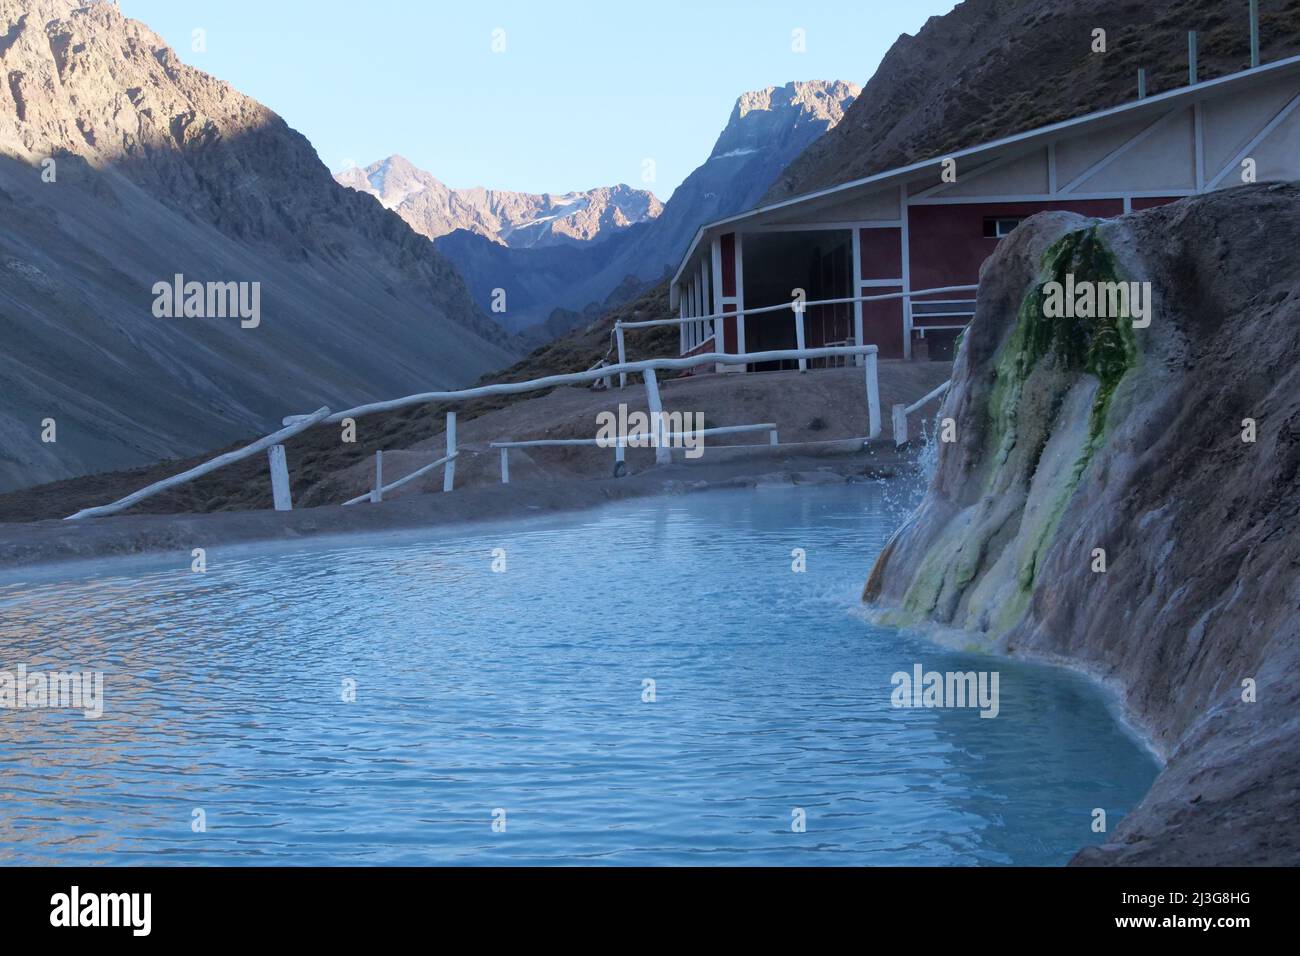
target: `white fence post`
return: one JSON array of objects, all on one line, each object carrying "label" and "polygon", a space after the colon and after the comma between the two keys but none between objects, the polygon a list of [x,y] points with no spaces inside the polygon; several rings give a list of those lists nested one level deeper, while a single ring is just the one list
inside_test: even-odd
[{"label": "white fence post", "polygon": [[908,428],[906,406],[901,404],[894,404],[891,409],[892,429],[895,446],[900,447],[908,442]]},{"label": "white fence post", "polygon": [[278,511],[292,511],[291,491],[287,467],[285,446],[281,444],[275,444],[268,449],[268,457],[271,479],[274,509]]},{"label": "white fence post", "polygon": [[383,499],[383,480],[382,457],[382,450],[377,450],[375,461],[375,474],[374,487],[372,491],[370,499],[372,503],[380,503]]},{"label": "white fence post", "polygon": [[878,355],[874,351],[866,354],[865,373],[869,420],[869,439],[877,439],[881,433],[881,425],[880,402],[878,380]]},{"label": "white fence post", "polygon": [[909,293],[903,297],[903,303],[904,359],[910,361],[912,357],[912,337],[914,317],[911,297]]},{"label": "white fence post", "polygon": [[500,458],[501,480],[502,484],[509,484],[509,470],[508,457],[509,449],[504,447],[500,449]]},{"label": "white fence post", "polygon": [[[795,315],[796,337],[796,348],[802,351],[805,347],[805,328],[804,311],[797,303],[794,309]],[[798,367],[800,372],[806,372],[807,368],[807,359],[802,357],[798,361]]]},{"label": "white fence post", "polygon": [[[621,366],[626,363],[624,332],[621,321],[616,321],[615,328],[615,333],[617,348],[618,362]],[[619,372],[619,386],[621,389],[626,387],[626,372]]]},{"label": "white fence post", "polygon": [[671,464],[671,452],[663,443],[663,410],[656,375],[653,369],[645,369],[644,376],[651,422],[652,440],[655,450],[656,465]]},{"label": "white fence post", "polygon": [[769,444],[772,446],[777,446],[779,442],[778,430],[774,429],[769,432]]},{"label": "white fence post", "polygon": [[454,487],[456,460],[454,456],[456,452],[456,413],[452,411],[447,413],[446,426],[446,455],[450,457],[444,468],[444,476],[443,489],[444,493],[451,492]]}]

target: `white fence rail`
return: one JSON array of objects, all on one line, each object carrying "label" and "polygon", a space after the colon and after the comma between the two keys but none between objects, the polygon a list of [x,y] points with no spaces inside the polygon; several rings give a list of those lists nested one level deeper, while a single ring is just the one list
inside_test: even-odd
[{"label": "white fence rail", "polygon": [[[704,315],[615,323],[626,329],[686,324],[693,322],[722,319],[740,316],[749,316],[790,310],[797,311],[795,303],[789,302],[770,306],[750,308],[735,312],[726,312]],[[915,298],[947,293],[977,291],[979,285],[961,285],[921,290],[821,300],[808,300],[800,303],[804,310],[814,306],[849,304],[863,302],[884,301]]]},{"label": "white fence rail", "polygon": [[384,494],[396,489],[441,466],[445,466],[443,492],[447,493],[454,489],[455,463],[458,456],[456,444],[456,412],[447,412],[445,432],[446,440],[446,453],[444,457],[422,467],[398,480],[386,485],[383,482],[383,450],[377,450],[375,461],[375,478],[371,491],[345,502],[344,507],[366,501],[377,503],[382,502]]},{"label": "white fence rail", "polygon": [[[978,285],[959,285],[918,290],[786,303],[697,316],[683,316],[631,322],[616,322],[614,330],[619,364],[626,363],[625,329],[681,325],[699,322],[713,322],[712,331],[704,335],[703,341],[718,340],[717,320],[730,317],[743,321],[747,317],[791,310],[793,314],[798,349],[803,351],[805,332],[804,318],[807,309],[816,306],[826,306],[897,300],[903,300],[904,314],[905,352],[910,358],[910,337],[913,326],[913,305],[951,305],[972,300],[949,300],[917,303],[913,300],[935,295],[978,291]],[[708,364],[708,355],[690,356],[696,360],[694,367]],[[806,371],[807,359],[799,358],[799,371]],[[620,387],[626,387],[626,374],[620,376]],[[918,311],[920,317],[932,314]],[[936,316],[958,313],[932,313]],[[941,328],[958,328],[961,326],[944,326]]]},{"label": "white fence rail", "polygon": [[[454,461],[457,455],[452,454],[422,467],[398,480],[386,485],[377,483],[373,489],[357,497],[344,502],[345,507],[365,501],[378,502],[382,501],[383,495],[394,490],[439,467]],[[382,478],[382,451],[376,451],[377,466],[376,473],[378,483]]]},{"label": "white fence rail", "polygon": [[[280,445],[287,439],[326,419],[329,414],[328,407],[323,407],[310,415],[300,417],[293,423],[241,449],[233,451],[174,476],[161,480],[108,505],[84,509],[63,520],[73,520],[115,514],[159,493],[186,483],[265,450],[271,450]],[[271,459],[271,468],[275,467],[277,456],[273,453]]]},{"label": "white fence rail", "polygon": [[896,447],[900,447],[908,442],[908,430],[907,415],[917,411],[932,400],[946,394],[952,382],[946,381],[920,399],[910,405],[895,404],[891,407],[891,420],[894,442]]},{"label": "white fence rail", "polygon": [[492,442],[489,447],[500,450],[501,480],[503,484],[509,484],[509,450],[516,448],[547,447],[577,447],[584,446],[613,447],[615,451],[616,475],[618,471],[618,465],[625,462],[625,447],[647,447],[644,442],[657,442],[654,447],[691,437],[701,438],[710,436],[767,431],[769,435],[769,446],[779,445],[779,433],[775,422],[748,425],[724,426],[687,432],[663,432],[657,440],[653,432],[636,433],[611,440],[599,438],[549,439]]},{"label": "white fence rail", "polygon": [[[484,397],[522,393],[568,385],[584,384],[614,375],[637,374],[659,370],[683,371],[704,363],[730,364],[734,365],[849,355],[860,355],[873,357],[867,364],[872,365],[879,348],[874,345],[858,345],[736,354],[730,353],[710,353],[680,358],[662,358],[620,363],[580,372],[554,375],[522,382],[501,383],[460,390],[420,393],[396,399],[362,405],[330,415],[325,421],[329,423],[430,403],[467,401]],[[302,416],[288,416],[283,420],[288,424],[299,421]],[[878,400],[874,405],[879,415]],[[868,377],[875,378],[874,371]]]},{"label": "white fence rail", "polygon": [[[145,499],[273,447],[319,423],[339,423],[346,419],[436,402],[465,401],[488,396],[523,393],[566,385],[583,384],[604,378],[608,383],[613,375],[643,374],[652,420],[661,420],[662,408],[655,371],[660,370],[686,370],[702,363],[741,364],[842,356],[863,356],[870,440],[880,437],[881,425],[877,361],[878,347],[872,344],[736,354],[712,353],[682,358],[660,358],[592,368],[582,372],[548,376],[522,382],[502,383],[459,390],[421,393],[387,401],[366,404],[333,414],[326,406],[308,415],[286,416],[283,421],[285,427],[237,451],[230,452],[187,471],[155,483],[111,504],[82,510],[64,520],[117,514]],[[455,411],[447,413],[447,456],[388,486],[382,481],[382,451],[376,455],[376,481],[371,491],[347,504],[362,500],[381,501],[383,493],[439,466],[444,466],[444,493],[454,489],[456,453]],[[277,508],[289,508],[287,469],[282,451],[270,451],[273,493]],[[669,448],[656,448],[656,463],[670,461]]]}]

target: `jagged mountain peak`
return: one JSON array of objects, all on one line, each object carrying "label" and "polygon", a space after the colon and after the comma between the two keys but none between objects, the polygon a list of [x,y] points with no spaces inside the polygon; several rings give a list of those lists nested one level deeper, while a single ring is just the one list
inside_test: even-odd
[{"label": "jagged mountain peak", "polygon": [[[558,310],[584,314],[591,303],[602,303],[630,277],[643,284],[659,280],[673,266],[701,224],[751,207],[790,162],[840,120],[859,92],[857,85],[839,80],[794,82],[745,93],[739,97],[709,156],[676,189],[660,216],[627,229],[603,243],[588,247],[550,249],[544,257],[527,250],[504,249],[461,231],[439,238],[438,247],[459,267],[477,301],[488,304],[493,289],[507,283],[512,287],[512,312],[520,328],[546,321]],[[552,334],[564,329],[551,320],[547,328]]]},{"label": "jagged mountain peak", "polygon": [[515,249],[601,241],[635,224],[656,218],[664,207],[653,193],[623,184],[565,193],[527,193],[478,187],[453,189],[397,153],[363,168],[350,167],[335,176],[341,184],[376,197],[386,208],[396,211],[418,232],[432,240],[461,229]]},{"label": "jagged mountain peak", "polygon": [[825,120],[834,125],[843,117],[845,111],[862,90],[855,84],[840,80],[829,81],[812,80],[791,82],[780,86],[771,86],[743,93],[738,97],[732,117],[733,122],[755,112],[774,112],[794,108],[807,114],[812,118]]}]

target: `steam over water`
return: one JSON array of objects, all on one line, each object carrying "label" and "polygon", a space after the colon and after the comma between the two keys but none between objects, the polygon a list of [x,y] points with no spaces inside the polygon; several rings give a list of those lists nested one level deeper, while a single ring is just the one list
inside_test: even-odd
[{"label": "steam over water", "polygon": [[[94,721],[70,710],[0,710],[0,863],[233,864],[609,863],[618,864],[1058,864],[1105,835],[1091,832],[1093,808],[1105,808],[1111,830],[1155,778],[1156,764],[1115,722],[1099,690],[1073,674],[996,658],[957,654],[862,620],[856,602],[873,558],[915,499],[915,489],[868,483],[833,487],[708,493],[631,502],[580,515],[333,544],[209,552],[207,573],[191,573],[187,555],[146,566],[105,564],[96,579],[66,580],[27,572],[0,580],[0,670],[103,670],[104,716]],[[919,663],[928,671],[999,671],[1001,707],[993,720],[970,708],[895,709],[890,675]],[[807,573],[791,572],[795,548],[806,551]],[[497,548],[505,550],[506,572],[491,570]],[[807,832],[793,832],[802,810]]]}]

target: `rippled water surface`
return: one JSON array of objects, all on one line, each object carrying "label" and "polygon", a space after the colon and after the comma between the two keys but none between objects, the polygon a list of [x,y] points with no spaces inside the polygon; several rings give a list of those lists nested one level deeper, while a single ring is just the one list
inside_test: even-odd
[{"label": "rippled water surface", "polygon": [[[0,579],[0,669],[99,669],[105,673],[105,713],[98,721],[63,710],[0,710],[0,863],[237,864],[609,863],[623,864],[1061,864],[1082,844],[1101,841],[1090,829],[1092,808],[1106,808],[1111,828],[1149,787],[1157,767],[1114,720],[1098,690],[1070,672],[953,652],[861,619],[856,601],[871,561],[900,519],[899,489],[862,483],[828,488],[719,492],[625,503],[580,515],[355,542],[209,552],[207,573],[191,573],[188,559],[101,567],[98,577],[62,581],[32,573]],[[892,709],[890,677],[919,663],[929,670],[998,670],[1001,714],[982,720],[974,709]],[[807,553],[807,573],[790,570],[795,548]],[[493,549],[505,549],[506,572],[493,573]],[[806,813],[806,833],[791,827],[798,809]],[[356,682],[356,702],[343,701],[348,680]]]}]

